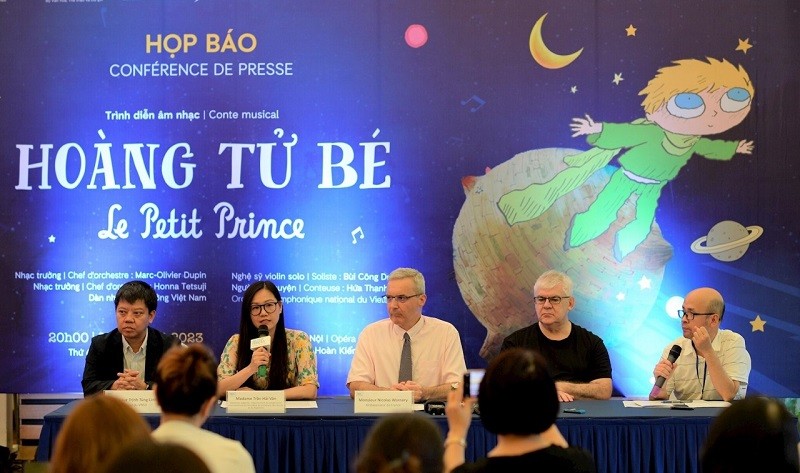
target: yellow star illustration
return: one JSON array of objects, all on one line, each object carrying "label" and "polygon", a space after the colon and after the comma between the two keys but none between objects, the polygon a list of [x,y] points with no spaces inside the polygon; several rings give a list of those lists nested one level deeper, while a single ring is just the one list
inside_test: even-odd
[{"label": "yellow star illustration", "polygon": [[748,322],[751,324],[752,328],[752,332],[758,331],[765,332],[764,327],[766,323],[766,321],[762,320],[758,314],[755,319],[755,320]]},{"label": "yellow star illustration", "polygon": [[749,49],[753,47],[749,42],[749,38],[743,39],[745,40],[739,39],[738,42],[739,44],[735,50],[738,51],[742,51],[745,55]]},{"label": "yellow star illustration", "polygon": [[636,29],[631,23],[625,30],[627,34],[627,36],[636,36],[637,27]]},{"label": "yellow star illustration", "polygon": [[619,85],[619,83],[623,80],[622,73],[614,73],[614,78],[612,81],[615,85]]}]

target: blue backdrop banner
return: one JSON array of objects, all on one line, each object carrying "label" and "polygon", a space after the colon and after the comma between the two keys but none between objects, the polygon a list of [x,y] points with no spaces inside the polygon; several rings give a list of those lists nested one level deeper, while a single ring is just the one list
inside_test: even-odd
[{"label": "blue backdrop banner", "polygon": [[416,267],[427,277],[426,314],[451,321],[460,331],[468,367],[482,367],[498,350],[504,336],[534,321],[533,282],[546,269],[564,270],[576,281],[573,321],[601,336],[610,350],[617,393],[643,396],[652,386],[652,370],[666,345],[681,334],[677,311],[686,292],[701,285],[719,288],[728,303],[722,326],[744,335],[753,363],[749,391],[787,397],[800,395],[800,376],[794,366],[800,352],[800,246],[797,223],[800,84],[800,13],[789,2],[715,1],[694,4],[568,1],[494,2],[358,0],[349,2],[8,0],[0,2],[0,232],[0,280],[6,289],[5,314],[0,320],[0,392],[77,392],[90,337],[115,328],[113,297],[120,284],[136,278],[150,282],[160,295],[154,327],[177,334],[183,342],[205,342],[218,354],[238,328],[241,294],[252,281],[270,279],[278,285],[284,300],[286,326],[308,332],[316,350],[322,394],[342,394],[358,334],[365,325],[387,315],[383,297],[389,272],[399,266]]}]

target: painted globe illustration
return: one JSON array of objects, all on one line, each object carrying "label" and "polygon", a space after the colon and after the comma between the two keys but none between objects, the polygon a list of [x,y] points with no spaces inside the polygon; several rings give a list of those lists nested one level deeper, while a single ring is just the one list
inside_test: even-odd
[{"label": "painted globe illustration", "polygon": [[454,225],[453,238],[455,276],[463,299],[474,315],[488,331],[480,353],[482,357],[489,358],[498,352],[503,339],[512,332],[536,322],[532,288],[536,280],[545,270],[554,269],[567,273],[574,281],[575,306],[569,319],[599,335],[609,347],[634,336],[655,303],[663,277],[665,265],[672,256],[672,246],[663,239],[659,226],[654,222],[650,234],[635,250],[620,262],[612,256],[615,232],[634,218],[635,208],[630,201],[625,204],[609,229],[598,237],[576,248],[564,249],[565,236],[576,213],[585,211],[616,169],[610,165],[594,173],[584,184],[560,198],[548,209],[532,220],[509,225],[498,207],[498,201],[506,193],[536,183],[545,183],[567,166],[562,158],[581,152],[573,149],[550,148],[523,152],[479,176],[465,177],[462,181],[466,198]]}]

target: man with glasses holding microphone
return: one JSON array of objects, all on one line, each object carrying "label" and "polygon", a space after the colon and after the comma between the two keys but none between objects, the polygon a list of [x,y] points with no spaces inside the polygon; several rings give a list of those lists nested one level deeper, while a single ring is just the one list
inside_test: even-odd
[{"label": "man with glasses holding microphone", "polygon": [[389,318],[380,320],[365,327],[359,336],[347,381],[351,397],[359,390],[412,390],[414,402],[446,399],[449,391],[458,388],[466,369],[460,337],[455,327],[448,322],[421,314],[426,301],[424,276],[418,271],[410,268],[399,268],[389,273],[385,297]]},{"label": "man with glasses holding microphone", "polygon": [[561,402],[568,402],[578,399],[610,399],[612,392],[611,365],[608,352],[601,338],[584,328],[570,321],[568,315],[575,306],[576,302],[572,294],[573,282],[569,276],[561,272],[551,270],[542,274],[534,285],[535,309],[538,321],[532,325],[510,334],[503,343],[500,351],[517,347],[532,349],[542,354],[547,361],[551,377],[555,380],[558,397]]},{"label": "man with glasses holding microphone", "polygon": [[[725,309],[723,298],[717,290],[710,288],[700,288],[689,292],[684,299],[683,308],[678,311],[683,331],[683,335],[665,348],[662,358],[656,366],[653,373],[656,378],[660,377],[666,380],[662,387],[656,385],[650,395],[651,400],[671,398],[681,400],[722,400],[729,401],[745,397],[751,364],[750,356],[746,349],[743,337],[737,333],[719,328]],[[669,356],[670,350],[679,356]]]}]

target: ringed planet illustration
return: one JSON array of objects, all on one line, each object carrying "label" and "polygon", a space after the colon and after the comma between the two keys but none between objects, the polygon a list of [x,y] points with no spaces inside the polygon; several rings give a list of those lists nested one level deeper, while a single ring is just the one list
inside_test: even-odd
[{"label": "ringed planet illustration", "polygon": [[565,67],[574,61],[583,52],[582,48],[570,54],[564,55],[560,55],[553,52],[545,45],[542,35],[542,25],[548,13],[544,13],[537,21],[532,29],[529,41],[529,45],[531,53],[535,61],[542,66],[549,69],[559,69]]},{"label": "ringed planet illustration", "polygon": [[749,247],[749,244],[759,238],[763,233],[763,228],[759,226],[751,226],[745,227],[739,223],[734,221],[726,220],[718,223],[713,226],[706,236],[701,237],[695,240],[691,245],[691,251],[700,254],[709,254],[715,259],[728,262],[737,260],[743,256]]}]

